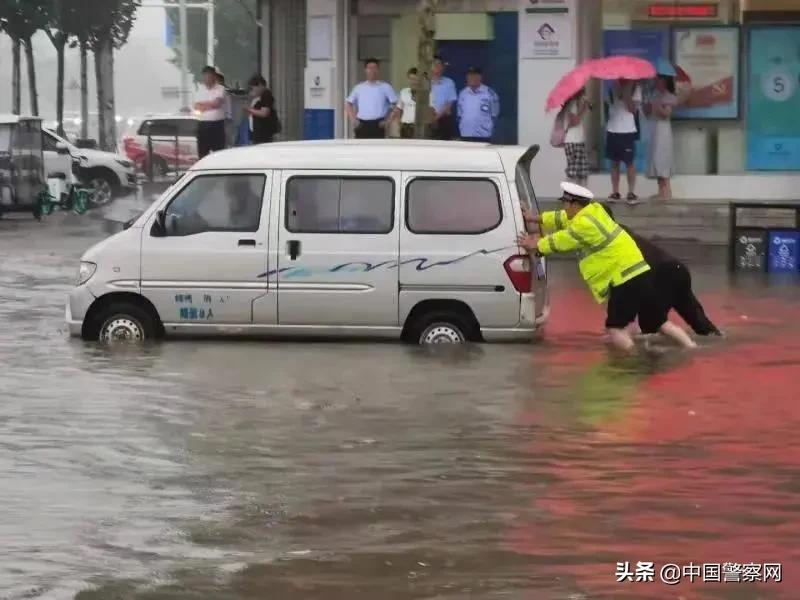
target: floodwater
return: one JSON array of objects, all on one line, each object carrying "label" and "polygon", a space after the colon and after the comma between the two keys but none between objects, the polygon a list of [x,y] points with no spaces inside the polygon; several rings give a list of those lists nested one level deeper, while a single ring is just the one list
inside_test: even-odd
[{"label": "floodwater", "polygon": [[[602,313],[576,279],[573,263],[553,265],[553,318],[544,341],[536,345],[482,346],[431,352],[419,348],[373,343],[166,342],[142,347],[101,347],[65,337],[62,308],[82,251],[114,228],[99,215],[53,215],[40,224],[24,219],[0,223],[0,599],[158,600],[292,600],[696,598],[752,599],[797,598],[800,587],[800,450],[798,282],[759,277],[728,279],[722,253],[683,246],[709,314],[728,335],[722,340],[703,341],[701,350],[615,358],[602,346]],[[666,564],[678,565],[681,582],[670,586],[661,579]],[[618,563],[627,563],[634,581],[617,582]]]}]

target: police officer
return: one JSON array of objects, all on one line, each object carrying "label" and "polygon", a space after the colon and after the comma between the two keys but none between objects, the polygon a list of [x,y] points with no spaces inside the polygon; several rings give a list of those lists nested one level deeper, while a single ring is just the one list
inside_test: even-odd
[{"label": "police officer", "polygon": [[[629,233],[641,251],[645,259],[654,272],[656,289],[660,297],[669,309],[674,309],[696,334],[704,336],[714,335],[721,336],[721,332],[707,316],[702,305],[693,292],[691,281],[691,273],[686,265],[660,247],[621,224],[622,229]],[[612,209],[604,204],[605,211],[614,219]]]},{"label": "police officer", "polygon": [[661,303],[656,292],[653,273],[633,239],[610,217],[601,204],[594,202],[592,191],[573,183],[565,182],[561,184],[563,210],[546,212],[532,219],[547,229],[556,229],[554,233],[544,237],[534,234],[519,234],[517,242],[520,246],[541,255],[578,251],[580,273],[589,287],[596,301],[600,303],[608,301],[606,325],[612,344],[622,350],[631,351],[635,344],[626,327],[638,319],[642,333],[655,333],[659,331],[684,347],[691,348],[697,346],[683,330],[667,320],[668,309]]},{"label": "police officer", "polygon": [[458,97],[455,82],[450,78],[444,75],[445,65],[441,56],[436,55],[433,60],[430,79],[431,89],[431,105],[435,112],[435,119],[432,125],[432,135],[434,139],[445,140],[451,140],[454,135],[453,109]]},{"label": "police officer", "polygon": [[397,95],[389,83],[379,80],[380,72],[380,67],[378,59],[366,59],[365,64],[366,80],[356,85],[346,100],[346,110],[349,118],[356,124],[355,131],[356,138],[367,139],[385,138],[385,123],[397,101]]},{"label": "police officer", "polygon": [[468,70],[467,79],[467,87],[462,90],[458,97],[458,111],[459,131],[461,140],[490,143],[492,137],[496,120],[500,112],[500,104],[498,95],[489,87],[482,83],[482,71],[476,67],[472,67]]}]

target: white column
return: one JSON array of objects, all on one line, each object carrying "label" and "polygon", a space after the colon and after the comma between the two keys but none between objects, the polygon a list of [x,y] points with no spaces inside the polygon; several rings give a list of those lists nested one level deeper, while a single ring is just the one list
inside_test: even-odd
[{"label": "white column", "polygon": [[215,66],[215,4],[214,0],[209,0],[207,10],[207,64],[210,65]]},{"label": "white column", "polygon": [[[536,17],[537,26],[533,28],[530,14],[525,11],[536,5],[527,0],[520,0],[519,16],[520,20],[519,37],[519,79],[518,139],[521,145],[539,144],[541,149],[532,166],[533,183],[538,196],[546,198],[559,196],[559,184],[565,177],[566,162],[563,149],[551,148],[549,141],[555,115],[544,113],[546,97],[563,75],[576,66],[578,49],[578,24],[582,11],[580,7],[586,0],[566,0],[565,5],[568,9],[567,18],[559,15],[549,19],[544,14]],[[569,44],[568,50],[560,50],[558,57],[541,57],[531,58],[533,44],[542,39],[537,32],[538,26],[551,20],[560,44]],[[564,18],[568,29],[564,29]]]},{"label": "white column", "polygon": [[312,137],[342,136],[343,129],[340,117],[343,110],[343,98],[346,93],[343,89],[343,78],[345,57],[347,5],[350,3],[346,0],[306,0],[307,26],[307,37],[304,100],[304,111],[310,125],[306,135]]}]

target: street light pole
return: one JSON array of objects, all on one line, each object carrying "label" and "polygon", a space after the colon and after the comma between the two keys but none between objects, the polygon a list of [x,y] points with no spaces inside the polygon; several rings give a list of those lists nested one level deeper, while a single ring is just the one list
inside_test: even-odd
[{"label": "street light pole", "polygon": [[189,103],[188,99],[189,89],[189,68],[188,45],[188,26],[187,5],[186,0],[179,0],[180,38],[181,72],[181,96],[182,108],[188,108]]},{"label": "street light pole", "polygon": [[215,67],[215,5],[214,0],[209,0],[207,8],[207,64]]}]

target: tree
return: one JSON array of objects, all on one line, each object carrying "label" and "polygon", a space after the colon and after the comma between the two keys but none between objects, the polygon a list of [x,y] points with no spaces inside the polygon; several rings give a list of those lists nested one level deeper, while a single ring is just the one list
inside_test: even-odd
[{"label": "tree", "polygon": [[45,32],[56,50],[57,56],[56,109],[57,131],[58,135],[64,135],[63,121],[64,115],[64,73],[65,53],[68,40],[73,34],[83,26],[78,8],[73,0],[49,0],[49,18]]},{"label": "tree", "polygon": [[419,31],[417,67],[422,76],[420,80],[420,88],[417,92],[416,109],[415,136],[421,139],[428,137],[429,123],[428,119],[430,104],[430,75],[435,49],[435,14],[439,0],[420,0],[418,8],[418,17]]},{"label": "tree", "polygon": [[[114,85],[114,62],[113,51],[123,46],[127,41],[136,18],[136,12],[141,3],[141,0],[105,0],[104,10],[98,11],[95,6],[86,39],[89,47],[95,54],[95,71],[97,86],[99,145],[102,149],[111,151],[115,148],[117,136]],[[86,4],[96,4],[96,0],[72,0]]]},{"label": "tree", "polygon": [[15,114],[19,114],[21,110],[21,46],[25,44],[28,70],[28,80],[30,91],[31,110],[34,115],[38,115],[38,99],[31,38],[37,31],[46,27],[51,0],[0,0],[0,28],[12,38],[12,106]]},{"label": "tree", "polygon": [[[215,58],[216,66],[225,74],[227,85],[232,86],[237,82],[244,85],[258,68],[257,44],[253,43],[255,36],[260,34],[256,20],[256,0],[215,0]],[[201,9],[190,9],[188,13],[189,49],[188,63],[190,71],[195,80],[199,79],[201,70],[207,59],[207,12]],[[178,7],[166,10],[172,31],[180,32]],[[179,67],[181,63],[180,48],[177,44],[173,47],[174,56],[172,63]],[[177,4],[177,0],[168,0],[172,3]]]}]

